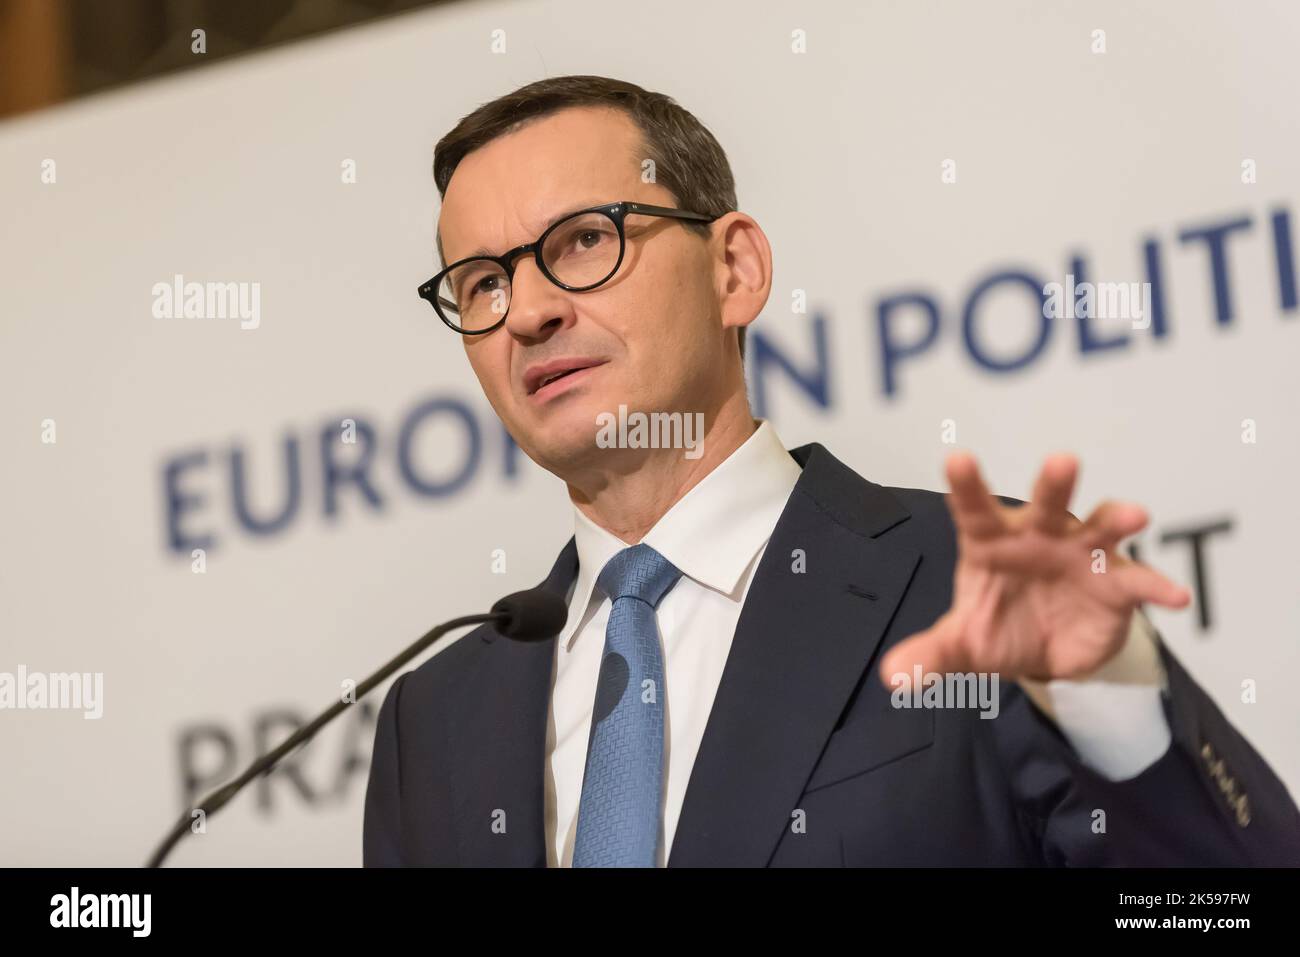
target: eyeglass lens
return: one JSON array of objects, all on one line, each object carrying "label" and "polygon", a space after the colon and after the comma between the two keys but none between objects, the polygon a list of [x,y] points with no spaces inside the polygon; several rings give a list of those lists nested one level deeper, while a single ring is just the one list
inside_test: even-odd
[{"label": "eyeglass lens", "polygon": [[[555,282],[577,289],[590,287],[606,281],[617,267],[621,253],[621,238],[615,221],[605,213],[587,212],[559,222],[548,234],[542,247],[542,261]],[[510,307],[511,281],[498,263],[485,259],[468,261],[448,272],[443,278],[437,292],[438,306],[448,321],[467,331],[483,330],[495,326]]]}]

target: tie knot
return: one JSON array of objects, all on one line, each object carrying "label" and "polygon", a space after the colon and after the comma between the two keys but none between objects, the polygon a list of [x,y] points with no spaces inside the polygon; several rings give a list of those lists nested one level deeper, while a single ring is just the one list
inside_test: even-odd
[{"label": "tie knot", "polygon": [[624,549],[609,560],[598,576],[597,585],[612,602],[624,597],[633,597],[643,601],[654,609],[683,573],[663,556],[648,545],[639,544]]}]

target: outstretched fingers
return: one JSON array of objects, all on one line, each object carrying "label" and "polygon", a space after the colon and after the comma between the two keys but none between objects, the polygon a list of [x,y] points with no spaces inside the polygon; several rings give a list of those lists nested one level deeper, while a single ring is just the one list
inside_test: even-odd
[{"label": "outstretched fingers", "polygon": [[1142,506],[1126,502],[1107,500],[1096,507],[1083,524],[1080,534],[1088,547],[1100,547],[1110,550],[1120,541],[1145,528],[1149,520],[1148,514]]},{"label": "outstretched fingers", "polygon": [[1046,458],[1035,483],[1030,501],[1024,508],[1026,522],[1046,535],[1059,536],[1073,522],[1068,507],[1074,491],[1078,474],[1078,462],[1075,456],[1067,453],[1057,453]]},{"label": "outstretched fingers", "polygon": [[1190,602],[1191,596],[1189,589],[1177,584],[1149,566],[1135,562],[1130,562],[1117,569],[1112,569],[1111,574],[1115,576],[1132,601],[1149,603],[1171,608],[1183,608]]},{"label": "outstretched fingers", "polygon": [[962,452],[955,452],[947,458],[945,469],[951,490],[946,500],[959,534],[967,536],[976,541],[988,540],[1003,534],[1009,529],[999,504],[991,495],[980,474],[978,465],[973,456]]}]

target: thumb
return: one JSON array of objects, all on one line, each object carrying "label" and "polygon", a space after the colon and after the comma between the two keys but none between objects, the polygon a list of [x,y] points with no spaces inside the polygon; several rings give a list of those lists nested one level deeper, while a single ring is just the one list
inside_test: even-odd
[{"label": "thumb", "polygon": [[930,628],[906,638],[885,654],[878,672],[881,680],[887,687],[894,687],[892,680],[895,675],[904,674],[910,680],[916,665],[920,665],[922,674],[930,673],[963,672],[969,670],[966,666],[966,656],[958,640],[960,631],[951,615],[945,615]]}]

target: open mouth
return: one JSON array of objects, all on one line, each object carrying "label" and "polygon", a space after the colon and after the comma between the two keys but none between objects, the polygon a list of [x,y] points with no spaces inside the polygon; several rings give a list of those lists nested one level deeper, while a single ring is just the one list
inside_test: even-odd
[{"label": "open mouth", "polygon": [[542,377],[528,397],[533,400],[543,400],[567,390],[587,377],[604,362],[597,362],[591,364],[556,370]]},{"label": "open mouth", "polygon": [[556,373],[546,377],[538,384],[538,391],[553,382],[577,372],[583,369],[575,368]]}]

